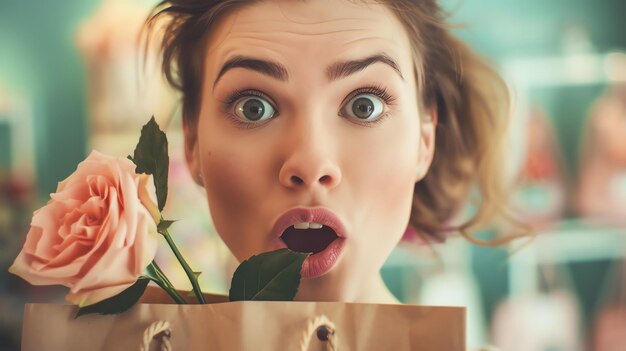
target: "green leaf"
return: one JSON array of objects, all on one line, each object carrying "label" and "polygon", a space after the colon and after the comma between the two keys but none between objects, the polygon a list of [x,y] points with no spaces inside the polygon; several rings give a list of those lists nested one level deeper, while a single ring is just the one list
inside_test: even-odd
[{"label": "green leaf", "polygon": [[301,277],[301,269],[305,259],[311,254],[294,252],[288,249],[280,249],[275,251],[260,254],[249,259],[241,263],[234,273],[229,294],[230,301],[253,300],[276,301],[292,301],[297,293]]},{"label": "green leaf", "polygon": [[132,307],[140,298],[143,294],[149,282],[149,279],[140,278],[131,286],[119,294],[110,298],[94,304],[80,308],[75,317],[76,318],[83,315],[97,313],[104,315],[113,314],[117,314],[125,311]]},{"label": "green leaf", "polygon": [[167,187],[169,162],[168,149],[168,143],[165,133],[161,131],[153,116],[148,123],[142,127],[139,141],[134,151],[134,156],[130,159],[136,164],[136,173],[144,173],[153,175],[154,184],[156,189],[158,208],[162,211],[167,199]]},{"label": "green leaf", "polygon": [[167,220],[161,219],[157,227],[157,230],[159,233],[163,233],[164,231],[168,230],[171,225],[177,221],[171,220]]},{"label": "green leaf", "polygon": [[155,268],[153,264],[154,264],[154,260],[145,268],[144,273],[141,277],[141,278],[150,279],[155,281],[160,280],[159,275]]}]

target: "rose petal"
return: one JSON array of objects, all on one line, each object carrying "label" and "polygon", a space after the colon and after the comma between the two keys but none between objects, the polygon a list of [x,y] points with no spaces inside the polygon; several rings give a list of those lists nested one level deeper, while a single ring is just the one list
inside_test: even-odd
[{"label": "rose petal", "polygon": [[70,292],[66,296],[66,301],[76,304],[80,307],[82,307],[94,304],[106,299],[114,296],[120,293],[135,283],[136,279],[131,282],[127,282],[119,283],[115,285],[95,287],[91,289],[84,289],[77,293]]},{"label": "rose petal", "polygon": [[145,175],[141,175],[139,179],[138,190],[139,194],[138,195],[141,203],[148,211],[152,217],[155,223],[160,223],[161,214],[157,205],[156,190],[154,185],[152,176]]},{"label": "rose petal", "polygon": [[48,204],[34,213],[30,229],[22,250],[9,270],[34,284],[58,284],[68,286],[71,290],[65,299],[82,306],[94,303],[115,295],[133,284],[156,254],[158,243],[157,222],[160,217],[151,176],[135,174],[135,164],[124,158],[114,158],[95,151],[78,165],[76,171],[60,183]]}]

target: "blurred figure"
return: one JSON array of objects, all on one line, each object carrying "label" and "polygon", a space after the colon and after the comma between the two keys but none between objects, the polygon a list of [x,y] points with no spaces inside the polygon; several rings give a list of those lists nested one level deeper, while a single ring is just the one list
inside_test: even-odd
[{"label": "blurred figure", "polygon": [[572,289],[568,271],[555,263],[548,263],[537,267],[539,271],[539,289],[527,291],[511,297],[501,303],[494,314],[492,328],[493,343],[503,350],[510,351],[576,351],[583,350],[581,339],[581,320],[579,307],[575,296],[571,293]]},{"label": "blurred figure", "polygon": [[626,223],[626,84],[611,86],[597,101],[591,109],[585,130],[582,153],[578,194],[576,203],[578,211],[581,216],[613,222]]},{"label": "blurred figure", "polygon": [[599,312],[595,319],[592,332],[592,351],[623,351],[626,341],[626,261],[621,260],[614,262],[612,271],[608,276],[605,284],[603,298],[601,302]]},{"label": "blurred figure", "polygon": [[158,45],[151,45],[144,62],[143,48],[139,40],[143,23],[150,11],[150,5],[142,1],[114,0],[104,0],[94,14],[80,25],[76,34],[76,44],[85,62],[88,82],[89,108],[92,132],[96,134],[138,130],[152,114],[162,127],[175,109],[176,95],[165,83],[160,71],[160,63],[157,57]]},{"label": "blurred figure", "polygon": [[520,296],[507,301],[500,306],[494,315],[493,332],[494,344],[498,346],[503,350],[512,351],[571,351],[582,350],[579,339],[580,334],[579,329],[580,321],[575,300],[571,294],[564,290],[560,290],[544,294]]},{"label": "blurred figure", "polygon": [[593,342],[593,351],[619,351],[623,350],[626,344],[626,306],[622,306],[617,308],[607,308],[600,314],[595,324]]},{"label": "blurred figure", "polygon": [[536,106],[531,106],[527,121],[526,155],[520,177],[521,188],[514,198],[515,204],[519,209],[519,214],[526,224],[536,228],[559,219],[563,213],[565,200],[564,182],[562,176],[562,164],[558,141],[552,125],[542,110]]}]

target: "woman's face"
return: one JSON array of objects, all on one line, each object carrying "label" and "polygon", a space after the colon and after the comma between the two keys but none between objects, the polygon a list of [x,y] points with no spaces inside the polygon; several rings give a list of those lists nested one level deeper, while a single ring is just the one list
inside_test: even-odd
[{"label": "woman's face", "polygon": [[305,264],[297,300],[357,301],[378,277],[378,271],[407,228],[415,182],[424,176],[432,158],[433,123],[420,123],[412,57],[408,38],[400,22],[383,5],[354,3],[342,0],[292,1],[262,1],[243,8],[225,18],[211,35],[207,46],[201,106],[196,130],[186,129],[187,157],[192,172],[199,175],[206,190],[211,214],[216,230],[239,261],[259,253],[287,246],[297,251],[316,252]]}]

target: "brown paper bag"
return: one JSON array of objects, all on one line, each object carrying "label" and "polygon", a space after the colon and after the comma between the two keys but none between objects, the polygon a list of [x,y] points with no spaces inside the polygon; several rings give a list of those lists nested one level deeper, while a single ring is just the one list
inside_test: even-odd
[{"label": "brown paper bag", "polygon": [[22,350],[171,350],[175,351],[192,350],[384,350],[460,351],[465,349],[465,309],[458,307],[438,307],[329,302],[228,302],[225,296],[205,295],[210,304],[202,305],[193,304],[183,305],[172,304],[169,298],[155,289],[149,289],[140,303],[120,315],[87,315],[74,319],[78,307],[71,305],[49,304],[29,304],[25,306],[22,340]]}]

